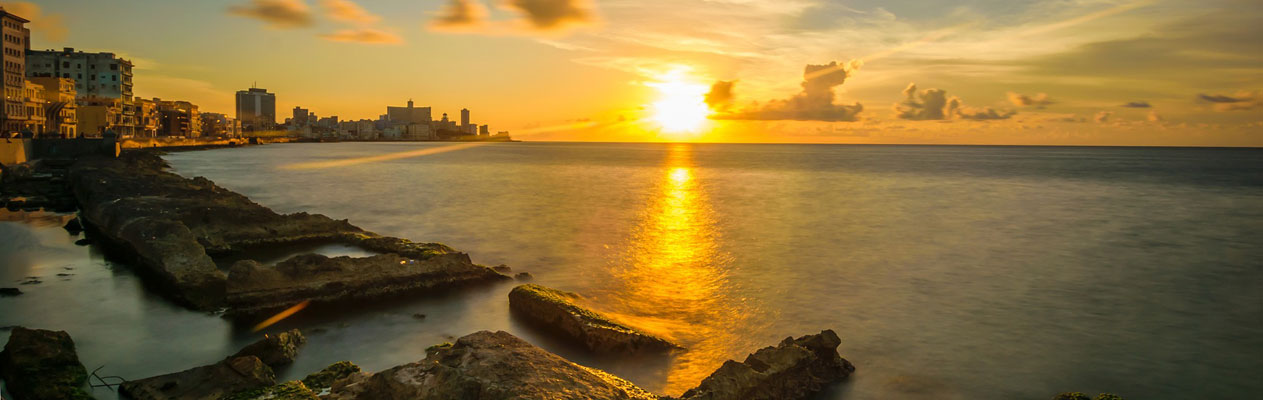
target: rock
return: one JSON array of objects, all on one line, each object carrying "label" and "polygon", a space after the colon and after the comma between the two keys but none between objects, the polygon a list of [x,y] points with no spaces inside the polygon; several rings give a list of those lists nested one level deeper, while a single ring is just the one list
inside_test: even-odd
[{"label": "rock", "polygon": [[299,330],[295,329],[273,335],[267,335],[262,339],[245,347],[231,357],[255,356],[270,367],[275,368],[292,363],[300,348],[304,345],[306,340]]},{"label": "rock", "polygon": [[682,400],[752,400],[801,399],[818,392],[829,384],[843,380],[855,370],[854,366],[839,356],[836,348],[842,342],[832,330],[824,330],[820,334],[803,336],[797,339],[787,338],[777,346],[760,349],[740,363],[730,360],[701,382],[699,386],[684,393]]},{"label": "rock", "polygon": [[360,367],[348,361],[341,361],[327,367],[320,371],[310,374],[301,381],[305,386],[314,390],[318,391],[332,387],[335,381],[340,380],[355,374],[361,372]]},{"label": "rock", "polygon": [[448,288],[502,280],[508,278],[490,269],[473,264],[465,253],[447,253],[430,256],[422,261],[397,254],[384,254],[368,257],[355,258],[345,256],[332,258],[316,254],[298,255],[269,268],[251,260],[238,261],[230,270],[227,281],[227,302],[230,308],[229,312],[236,315],[253,315],[284,308],[305,300],[320,303],[398,296],[410,293],[426,293]]},{"label": "rock", "polygon": [[0,297],[6,297],[17,296],[23,294],[18,288],[0,288]]},{"label": "rock", "polygon": [[91,239],[85,238],[74,241],[74,244],[80,246],[86,246],[90,245],[94,243]]},{"label": "rock", "polygon": [[224,397],[223,400],[318,400],[319,398],[315,393],[301,382],[297,381],[290,381],[281,384],[260,389],[251,390],[240,392]]},{"label": "rock", "polygon": [[418,320],[422,320],[426,318],[426,314],[416,313],[412,315],[413,318]]},{"label": "rock", "polygon": [[656,400],[660,398],[627,381],[602,371],[578,365],[547,352],[505,332],[482,331],[458,339],[454,345],[435,348],[421,361],[392,368],[372,375],[356,374],[337,382],[325,398],[330,400],[411,399],[468,399],[491,400],[526,399],[594,399]]},{"label": "rock", "polygon": [[513,277],[519,281],[529,281],[534,279],[533,275],[527,272],[522,272],[517,274]]},{"label": "rock", "polygon": [[[1065,392],[1054,396],[1053,400],[1093,400],[1093,398],[1086,394],[1081,392]],[[1123,400],[1123,397],[1109,393],[1100,393],[1094,400]]]},{"label": "rock", "polygon": [[559,332],[580,343],[591,350],[599,352],[623,352],[662,351],[681,347],[665,339],[638,330],[616,322],[604,316],[579,306],[574,301],[581,298],[576,294],[532,284],[516,286],[509,294],[510,310],[538,326]]},{"label": "rock", "polygon": [[[468,256],[442,244],[417,242],[374,234],[349,223],[314,213],[279,214],[239,194],[223,188],[202,177],[187,179],[166,170],[167,165],[154,151],[128,151],[116,159],[105,157],[86,157],[75,162],[69,169],[69,183],[80,206],[83,222],[101,231],[106,248],[135,256],[139,272],[173,300],[197,310],[217,310],[228,304],[230,313],[247,314],[283,308],[309,298],[318,303],[428,291],[478,281],[508,278],[471,262]],[[211,256],[247,252],[267,246],[317,241],[347,244],[389,256],[356,258],[298,258],[272,268],[246,264],[233,279],[219,270]],[[397,265],[387,265],[385,261],[406,261]]]},{"label": "rock", "polygon": [[274,372],[256,356],[245,356],[243,357],[232,357],[211,365],[198,367],[180,372],[123,383],[120,387],[120,393],[130,396],[134,400],[219,400],[224,397],[235,393],[269,387],[275,384]]},{"label": "rock", "polygon": [[77,217],[69,220],[63,227],[64,229],[72,235],[78,235],[84,230],[78,218]]},{"label": "rock", "polygon": [[43,282],[42,281],[36,278],[32,277],[24,280],[20,282],[20,285],[29,285],[40,284]]},{"label": "rock", "polygon": [[491,268],[497,272],[505,274],[509,273],[513,270],[512,269],[506,265],[502,264],[493,267]]},{"label": "rock", "polygon": [[26,400],[81,400],[92,400],[91,396],[82,389],[87,379],[87,373],[77,356],[74,343],[69,334],[63,331],[52,331],[14,327],[0,357],[0,377],[6,382],[8,391],[17,399]]}]

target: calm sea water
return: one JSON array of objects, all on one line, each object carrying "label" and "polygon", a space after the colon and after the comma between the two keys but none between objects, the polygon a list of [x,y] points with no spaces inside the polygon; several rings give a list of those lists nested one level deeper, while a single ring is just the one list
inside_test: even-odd
[{"label": "calm sea water", "polygon": [[[434,151],[450,144],[342,143],[278,145],[170,154],[167,158],[184,176],[204,176],[280,212],[320,212],[384,234],[449,244],[487,265],[503,264],[534,274],[536,283],[584,294],[593,308],[683,343],[689,351],[666,358],[617,359],[593,357],[518,323],[507,311],[508,283],[434,298],[303,312],[268,330],[305,328],[310,339],[295,365],[280,374],[293,379],[345,358],[373,371],[421,359],[427,346],[482,329],[504,329],[579,363],[610,370],[659,393],[680,394],[723,362],[788,337],[834,328],[844,340],[839,351],[859,368],[853,378],[822,396],[829,399],[1045,399],[1060,391],[1113,392],[1135,399],[1257,398],[1263,389],[1263,184],[1263,149],[1223,149],[785,145],[507,143]],[[214,362],[258,337],[245,327],[211,315],[184,310],[146,292],[127,268],[104,260],[93,247],[77,247],[60,226],[65,217],[8,214],[0,227],[0,278],[15,285],[26,276],[38,276],[44,283],[18,286],[28,294],[0,300],[0,323],[69,330],[88,369],[104,365],[103,373],[138,378]],[[361,254],[352,248],[323,247],[325,254]],[[407,152],[412,158],[376,157]]]}]

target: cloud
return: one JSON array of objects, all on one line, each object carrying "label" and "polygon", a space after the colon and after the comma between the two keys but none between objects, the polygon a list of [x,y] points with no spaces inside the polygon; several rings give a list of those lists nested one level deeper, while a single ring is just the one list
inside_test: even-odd
[{"label": "cloud", "polygon": [[1043,108],[1048,105],[1054,104],[1054,101],[1045,93],[1041,93],[1031,96],[1013,92],[1008,92],[1007,96],[1010,102],[1016,106],[1025,107],[1032,107]]},{"label": "cloud", "polygon": [[1199,99],[1206,102],[1212,103],[1214,110],[1223,112],[1230,111],[1243,111],[1263,107],[1263,91],[1255,90],[1257,91],[1240,91],[1231,96],[1219,94],[1214,95],[1202,94],[1197,95]]},{"label": "cloud", "polygon": [[364,25],[371,25],[381,20],[380,16],[369,12],[356,3],[350,0],[322,0],[321,4],[324,8],[329,18],[339,21]]},{"label": "cloud", "polygon": [[[770,101],[761,105],[755,105],[747,109],[735,112],[717,114],[714,119],[745,120],[790,120],[813,121],[856,121],[863,108],[861,104],[847,105],[833,104],[835,94],[833,88],[844,83],[849,73],[855,71],[859,66],[858,61],[841,64],[832,62],[826,65],[807,65],[804,70],[803,90],[796,95],[787,99]],[[734,82],[725,83],[715,83],[707,97],[717,100],[725,99],[731,101]]]},{"label": "cloud", "polygon": [[480,3],[475,0],[449,0],[448,5],[442,10],[438,16],[431,20],[431,27],[438,28],[447,28],[462,27],[480,24],[485,18],[487,14],[486,8]]},{"label": "cloud", "polygon": [[1135,101],[1122,104],[1121,107],[1130,108],[1149,108],[1152,106],[1146,101]]},{"label": "cloud", "polygon": [[591,8],[587,6],[583,0],[508,0],[506,6],[522,13],[533,28],[540,30],[550,30],[560,28],[571,24],[590,22],[592,13]]},{"label": "cloud", "polygon": [[1162,117],[1153,110],[1150,110],[1150,111],[1147,116],[1147,120],[1151,122],[1160,122],[1164,120]]},{"label": "cloud", "polygon": [[[931,88],[918,92],[915,83],[910,83],[903,91],[906,100],[894,104],[893,108],[897,117],[901,119],[914,120],[936,120],[957,119],[986,120],[1007,119],[1016,114],[1016,110],[997,110],[990,107],[974,107],[966,106],[960,98],[955,96],[948,97],[946,90]],[[1012,101],[1012,92],[1009,97]]]},{"label": "cloud", "polygon": [[31,2],[21,1],[16,2],[0,2],[0,6],[9,12],[31,21],[29,26],[33,34],[43,35],[43,37],[52,42],[63,42],[68,34],[68,30],[64,23],[62,15],[58,14],[52,14],[44,15],[40,6]]},{"label": "cloud", "polygon": [[1093,120],[1098,123],[1104,123],[1109,121],[1112,117],[1114,113],[1109,111],[1101,111],[1096,113]]},{"label": "cloud", "polygon": [[324,34],[319,37],[330,41],[372,44],[384,44],[389,45],[402,43],[403,41],[400,37],[392,33],[370,28],[359,28],[357,29],[343,29],[330,34]]},{"label": "cloud", "polygon": [[314,20],[311,10],[303,0],[253,0],[247,5],[235,5],[229,7],[228,14],[258,19],[276,28],[298,28],[311,26]]},{"label": "cloud", "polygon": [[894,109],[898,118],[912,120],[940,120],[945,119],[945,108],[947,104],[946,90],[937,89],[926,89],[918,94],[916,83],[911,83],[904,89],[905,101],[894,104]]},{"label": "cloud", "polygon": [[736,81],[718,81],[711,85],[710,91],[705,94],[704,101],[712,110],[725,111],[730,107],[734,99],[733,90]]}]

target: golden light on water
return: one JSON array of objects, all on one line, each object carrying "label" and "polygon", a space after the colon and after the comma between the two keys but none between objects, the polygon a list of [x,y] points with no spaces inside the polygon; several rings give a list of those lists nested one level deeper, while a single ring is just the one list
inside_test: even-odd
[{"label": "golden light on water", "polygon": [[304,300],[304,301],[278,313],[271,317],[256,325],[252,328],[252,332],[258,332],[280,321],[285,319],[302,310],[308,306],[310,302],[309,300]]},{"label": "golden light on water", "polygon": [[326,161],[309,162],[286,164],[279,168],[286,170],[294,170],[317,169],[341,167],[378,162],[425,156],[466,149],[487,144],[487,142],[471,142],[437,147],[431,147],[415,150],[370,156]]},{"label": "golden light on water", "polygon": [[649,107],[650,118],[668,137],[679,138],[699,133],[706,127],[711,110],[705,102],[705,96],[709,89],[707,85],[696,81],[688,75],[689,68],[679,67],[659,76],[656,81],[645,84],[657,90],[659,96]]},{"label": "golden light on water", "polygon": [[742,301],[730,298],[733,292],[728,276],[731,256],[719,248],[717,221],[692,161],[692,144],[676,144],[671,147],[661,180],[629,242],[615,260],[612,292],[605,298],[618,300],[603,307],[614,317],[644,330],[670,338],[683,344],[688,349],[673,361],[667,372],[665,391],[676,394],[694,386],[730,356],[730,348],[738,339],[735,328],[750,314]]}]

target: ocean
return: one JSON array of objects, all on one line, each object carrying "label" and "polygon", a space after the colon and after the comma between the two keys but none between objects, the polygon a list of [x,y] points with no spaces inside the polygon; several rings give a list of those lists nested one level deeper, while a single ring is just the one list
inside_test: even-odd
[{"label": "ocean", "polygon": [[[452,143],[310,143],[171,153],[164,157],[185,177],[203,176],[277,211],[322,213],[386,235],[448,244],[488,266],[503,264],[534,275],[534,283],[579,293],[592,308],[683,344],[688,350],[668,357],[597,357],[531,328],[508,313],[510,283],[427,297],[300,313],[266,330],[304,329],[310,341],[281,378],[296,379],[336,361],[351,360],[371,372],[422,359],[426,347],[480,330],[505,330],[573,361],[612,372],[660,394],[679,395],[722,364],[789,337],[834,329],[843,340],[839,352],[857,366],[853,377],[822,394],[821,399],[1045,399],[1063,391],[1112,392],[1130,399],[1254,398],[1263,390],[1263,149],[735,144],[527,143],[489,143],[436,152]],[[88,369],[135,379],[216,362],[257,338],[246,324],[180,308],[147,291],[127,267],[107,260],[94,246],[77,246],[60,226],[68,216],[8,212],[0,221],[0,278],[14,286],[32,276],[43,282],[20,286],[25,295],[0,299],[0,324],[69,330]],[[364,255],[359,249],[327,245],[314,250],[329,255]],[[113,394],[97,388],[99,399]]]}]

